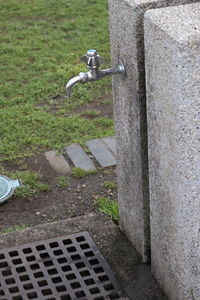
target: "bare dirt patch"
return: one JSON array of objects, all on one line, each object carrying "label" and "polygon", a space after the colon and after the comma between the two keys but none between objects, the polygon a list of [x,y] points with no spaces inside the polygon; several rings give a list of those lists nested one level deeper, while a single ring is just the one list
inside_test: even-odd
[{"label": "bare dirt patch", "polygon": [[30,198],[14,196],[0,207],[0,224],[1,232],[6,230],[8,227],[23,224],[27,225],[28,227],[38,225],[38,224],[80,216],[90,212],[94,212],[98,210],[95,200],[99,197],[103,196],[112,199],[117,199],[117,191],[106,188],[102,185],[106,181],[116,182],[116,173],[115,168],[99,169],[97,173],[83,178],[75,178],[70,174],[66,177],[69,183],[66,187],[60,187],[58,181],[59,175],[54,172],[45,158],[43,154],[27,159],[28,170],[35,171],[41,174],[42,181],[48,184],[51,187],[49,191],[42,192]]}]

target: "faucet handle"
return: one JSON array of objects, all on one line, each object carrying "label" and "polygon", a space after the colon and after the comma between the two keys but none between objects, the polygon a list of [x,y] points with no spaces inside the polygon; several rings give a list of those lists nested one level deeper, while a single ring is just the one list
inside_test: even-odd
[{"label": "faucet handle", "polygon": [[92,49],[91,49],[86,52],[88,53],[80,57],[80,61],[86,63],[89,69],[98,69],[98,68],[100,65],[104,60],[104,58],[102,56],[98,55],[97,51]]}]

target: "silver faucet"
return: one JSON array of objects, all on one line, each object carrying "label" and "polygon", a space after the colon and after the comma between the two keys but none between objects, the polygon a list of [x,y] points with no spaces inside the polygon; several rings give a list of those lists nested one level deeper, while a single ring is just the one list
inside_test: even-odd
[{"label": "silver faucet", "polygon": [[125,68],[120,59],[117,64],[112,68],[101,70],[99,70],[99,66],[103,61],[103,57],[99,56],[96,50],[91,49],[86,52],[88,53],[82,56],[81,55],[80,61],[85,63],[87,64],[88,72],[80,72],[79,75],[69,80],[66,86],[66,93],[65,98],[69,98],[71,95],[72,88],[76,83],[81,82],[79,83],[84,83],[93,81],[98,80],[108,75],[112,75],[119,74],[125,76]]}]

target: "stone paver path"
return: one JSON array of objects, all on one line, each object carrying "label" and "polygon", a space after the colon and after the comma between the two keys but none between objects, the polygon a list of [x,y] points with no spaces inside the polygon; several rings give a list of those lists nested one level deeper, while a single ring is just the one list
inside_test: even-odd
[{"label": "stone paver path", "polygon": [[102,139],[95,139],[91,140],[86,142],[86,143],[90,151],[96,159],[101,166],[102,167],[107,167],[116,165],[116,160],[114,156],[111,151],[108,150],[109,147],[106,147],[104,141],[103,143]]},{"label": "stone paver path", "polygon": [[[86,142],[86,146],[87,145],[95,160],[99,163],[101,167],[108,167],[116,165],[116,141],[114,136],[110,136],[112,137],[107,137],[95,139],[90,140]],[[65,156],[71,160],[74,167],[80,168],[86,171],[91,170],[97,170],[93,161],[79,144],[73,144],[64,148],[64,152]],[[70,167],[67,161],[63,155],[57,155],[55,150],[51,151],[45,152],[45,156],[54,170],[61,174],[65,174],[70,172]]]},{"label": "stone paver path", "polygon": [[50,151],[45,152],[45,156],[46,158],[49,162],[52,168],[59,174],[64,175],[70,172],[70,167],[63,155],[58,155],[56,151],[54,150]]},{"label": "stone paver path", "polygon": [[64,148],[65,153],[67,154],[75,166],[76,167],[78,167],[86,171],[91,170],[96,170],[96,168],[93,162],[85,152],[82,147],[78,144],[73,144]]}]

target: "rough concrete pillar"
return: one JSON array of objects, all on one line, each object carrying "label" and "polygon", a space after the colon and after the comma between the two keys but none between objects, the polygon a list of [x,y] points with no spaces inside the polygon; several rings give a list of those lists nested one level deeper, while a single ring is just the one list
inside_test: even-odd
[{"label": "rough concrete pillar", "polygon": [[145,51],[147,104],[149,163],[151,246],[152,270],[170,300],[200,300],[200,294],[200,3],[167,8],[148,11],[145,15]]},{"label": "rough concrete pillar", "polygon": [[145,86],[143,31],[143,15],[149,9],[193,2],[199,2],[192,0],[109,0],[110,26],[110,32],[112,63],[114,65],[119,58],[123,61],[126,67],[126,78],[122,79],[121,76],[114,76],[113,81],[114,113],[117,147],[118,196],[120,207],[120,219],[121,227],[136,249],[141,255],[144,263],[148,260],[150,253],[149,205],[148,194],[148,171],[147,144],[146,111]]}]

